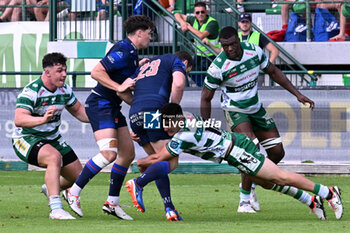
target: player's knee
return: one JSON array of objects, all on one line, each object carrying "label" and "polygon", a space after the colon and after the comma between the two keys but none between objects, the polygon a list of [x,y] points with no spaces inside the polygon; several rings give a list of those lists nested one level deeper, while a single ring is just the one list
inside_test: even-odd
[{"label": "player's knee", "polygon": [[282,140],[281,137],[277,137],[275,138],[270,138],[260,142],[260,145],[266,150],[268,154],[268,158],[276,164],[282,160],[285,154],[282,144]]},{"label": "player's knee", "polygon": [[275,147],[273,151],[269,151],[267,152],[268,156],[267,156],[273,163],[277,164],[284,158],[285,152],[283,148],[281,148]]},{"label": "player's knee", "polygon": [[111,163],[116,160],[117,156],[117,153],[113,151],[104,150],[99,152],[103,155],[103,157],[107,159],[109,163]]},{"label": "player's knee", "polygon": [[116,159],[118,151],[118,144],[116,139],[114,138],[105,138],[97,141],[97,145],[99,146],[100,152],[109,162],[113,162]]},{"label": "player's knee", "polygon": [[283,171],[282,171],[277,174],[276,175],[272,181],[272,183],[279,185],[288,185],[289,183],[289,177],[287,172]]}]

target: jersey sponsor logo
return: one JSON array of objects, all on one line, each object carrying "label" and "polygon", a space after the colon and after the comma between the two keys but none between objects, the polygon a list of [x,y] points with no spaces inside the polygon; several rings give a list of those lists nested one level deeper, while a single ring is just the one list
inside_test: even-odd
[{"label": "jersey sponsor logo", "polygon": [[245,52],[246,55],[253,56],[254,54],[249,52]]},{"label": "jersey sponsor logo", "polygon": [[247,69],[247,67],[243,64],[239,67],[240,69],[240,70],[242,73],[246,71]]},{"label": "jersey sponsor logo", "polygon": [[64,89],[63,88],[59,88],[59,91],[63,92],[61,93],[66,93]]},{"label": "jersey sponsor logo", "polygon": [[236,82],[240,82],[255,75],[256,75],[256,72],[253,72],[253,73],[246,76],[240,79],[236,80]]},{"label": "jersey sponsor logo", "polygon": [[144,112],[143,119],[143,125],[144,129],[161,129],[161,114],[158,109],[156,112],[152,111],[153,112]]},{"label": "jersey sponsor logo", "polygon": [[178,152],[180,149],[180,148],[182,141],[179,140],[175,138],[174,138],[170,141],[169,146],[174,152]]},{"label": "jersey sponsor logo", "polygon": [[245,152],[243,152],[239,159],[239,161],[243,164],[247,165],[248,164],[254,163],[254,164],[258,163],[258,160],[251,155]]},{"label": "jersey sponsor logo", "polygon": [[257,82],[257,79],[254,80],[243,85],[238,87],[227,87],[227,90],[230,92],[242,92],[253,88],[253,86],[254,88]]},{"label": "jersey sponsor logo", "polygon": [[122,58],[124,54],[122,53],[124,52],[118,51],[116,52],[117,56],[120,56],[118,57]]},{"label": "jersey sponsor logo", "polygon": [[179,143],[175,141],[171,141],[170,144],[170,148],[175,149],[179,146]]},{"label": "jersey sponsor logo", "polygon": [[108,55],[107,58],[111,63],[114,63],[115,62],[114,58],[110,55]]},{"label": "jersey sponsor logo", "polygon": [[229,74],[229,78],[231,78],[237,75],[239,73],[235,72],[231,74]]},{"label": "jersey sponsor logo", "polygon": [[41,141],[35,145],[37,148],[41,148],[44,144],[45,143]]},{"label": "jersey sponsor logo", "polygon": [[45,102],[44,103],[43,101],[42,106],[45,106],[49,104],[49,102],[47,101]]}]

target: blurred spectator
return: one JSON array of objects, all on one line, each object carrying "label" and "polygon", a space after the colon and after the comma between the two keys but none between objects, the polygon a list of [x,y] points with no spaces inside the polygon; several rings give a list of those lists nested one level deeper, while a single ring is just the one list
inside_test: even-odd
[{"label": "blurred spectator", "polygon": [[57,19],[64,20],[64,19],[75,20],[77,14],[70,11],[71,5],[71,0],[58,0],[58,9],[59,13],[57,15]]},{"label": "blurred spectator", "polygon": [[[346,20],[342,12],[343,3],[319,3],[314,6],[317,8],[321,8],[329,10],[331,9],[335,9],[338,11],[339,15],[339,19],[340,29],[339,34],[329,39],[329,41],[344,41],[345,39],[345,26]],[[289,14],[289,10],[292,5],[293,4],[282,4],[281,12],[282,22],[282,29],[280,32],[285,35],[285,31],[287,30],[288,26]],[[283,1],[294,2],[294,0],[285,0]],[[310,7],[313,8],[315,7]]]},{"label": "blurred spectator", "polygon": [[[7,4],[11,1],[9,0],[0,0],[0,5],[2,6],[9,5]],[[1,7],[0,10],[2,12],[4,12],[6,8],[7,7]]]},{"label": "blurred spectator", "polygon": [[106,12],[108,12],[108,6],[104,5],[109,3],[109,1],[103,0],[96,0],[96,5],[98,13],[97,16],[96,20],[102,20],[106,19]]},{"label": "blurred spectator", "polygon": [[329,41],[345,41],[345,29],[346,19],[342,13],[342,11],[343,3],[320,3],[316,4],[317,9],[318,8],[321,8],[329,10],[331,9],[335,9],[338,11],[339,15],[339,24],[340,28],[339,30],[339,34],[329,39]]},{"label": "blurred spectator", "polygon": [[[8,4],[7,5],[13,6],[17,5],[21,5],[19,7],[15,7],[15,8],[10,7],[6,8],[2,15],[0,17],[0,22],[7,21],[5,20],[13,22],[14,21],[21,21],[22,19],[22,0],[10,0]],[[38,1],[34,0],[26,0],[26,4],[29,5],[36,5]],[[34,15],[34,12],[32,7],[27,7],[29,8],[26,8],[27,13],[31,15]]]},{"label": "blurred spectator", "polygon": [[270,62],[274,64],[277,57],[278,57],[279,51],[271,42],[269,42],[267,38],[260,33],[252,30],[252,18],[250,14],[246,13],[243,13],[239,15],[238,25],[241,30],[242,31],[238,33],[239,37],[242,42],[246,41],[257,45],[263,49],[267,49],[270,53],[270,57],[269,58]]},{"label": "blurred spectator", "polygon": [[[96,19],[99,20],[103,20],[107,18],[108,18],[109,6],[109,1],[107,0],[96,0],[96,3],[98,14]],[[114,13],[115,15],[118,11],[118,4],[120,4],[121,0],[113,0],[113,7]]]},{"label": "blurred spectator", "polygon": [[[237,5],[237,10],[242,13],[245,11],[244,6],[242,4],[238,4],[244,2],[244,0],[237,0],[236,3],[237,3],[236,7]],[[225,11],[229,13],[232,13],[233,12],[231,8],[226,8]]]},{"label": "blurred spectator", "polygon": [[[185,32],[190,31],[202,40],[205,38],[216,47],[221,47],[218,41],[219,33],[219,26],[217,20],[210,16],[209,17],[207,8],[206,3],[202,2],[197,2],[194,6],[194,16],[190,16],[178,13],[175,13],[175,17],[179,22],[181,26],[182,31]],[[197,52],[194,58],[194,71],[206,71],[209,66],[211,61],[206,58],[208,57],[212,60],[214,60],[216,56],[199,43],[195,39],[195,44]],[[202,86],[205,75],[191,75],[191,79],[198,85],[196,86]]]},{"label": "blurred spectator", "polygon": [[175,8],[175,0],[158,0],[158,1],[168,12],[172,13],[172,12]]},{"label": "blurred spectator", "polygon": [[[49,8],[47,7],[35,7],[34,10],[34,14],[37,21],[49,21]],[[41,6],[44,5],[49,5],[49,0],[40,0],[42,1],[38,1],[37,5]]]},{"label": "blurred spectator", "polygon": [[[134,2],[134,8],[133,13],[136,14],[140,14],[145,15],[149,17],[153,20],[154,20],[154,14],[152,10],[147,6],[149,6],[155,10],[156,11],[160,11],[161,9],[155,4],[150,0],[133,0]],[[158,0],[159,3],[171,13],[175,8],[175,0]]]}]

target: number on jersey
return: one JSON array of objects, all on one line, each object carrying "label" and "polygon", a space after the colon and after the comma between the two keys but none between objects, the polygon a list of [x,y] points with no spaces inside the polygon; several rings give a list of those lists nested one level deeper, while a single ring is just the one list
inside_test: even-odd
[{"label": "number on jersey", "polygon": [[158,72],[161,61],[162,60],[158,59],[151,62],[149,62],[143,65],[140,69],[138,76],[137,75],[136,80],[156,75]]}]

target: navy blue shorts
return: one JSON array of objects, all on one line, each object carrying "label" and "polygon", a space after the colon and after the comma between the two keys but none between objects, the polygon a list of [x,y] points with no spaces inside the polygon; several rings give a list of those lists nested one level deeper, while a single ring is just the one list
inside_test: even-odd
[{"label": "navy blue shorts", "polygon": [[88,96],[88,97],[85,103],[86,105],[85,109],[91,125],[94,132],[101,129],[111,128],[115,128],[115,129],[127,126],[126,120],[121,111],[121,106],[113,103],[108,100],[97,95],[93,93]]},{"label": "navy blue shorts", "polygon": [[136,113],[129,116],[130,120],[130,126],[133,132],[137,134],[138,137],[140,137],[141,141],[139,142],[138,143],[141,147],[151,142],[156,142],[160,140],[172,139],[171,138],[163,129],[144,129],[143,124],[143,112],[138,112],[140,113]]}]

